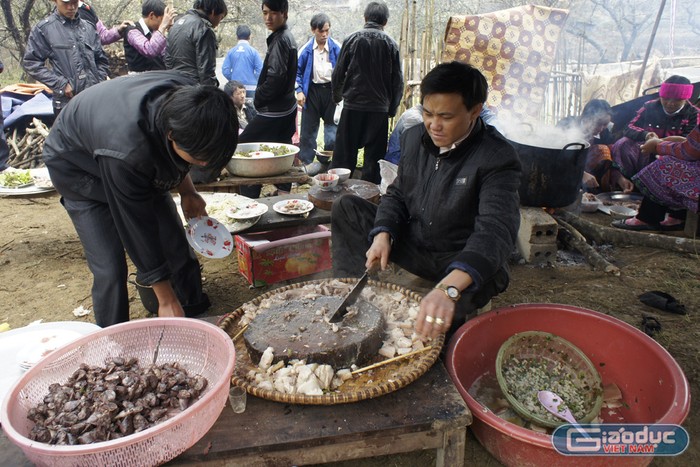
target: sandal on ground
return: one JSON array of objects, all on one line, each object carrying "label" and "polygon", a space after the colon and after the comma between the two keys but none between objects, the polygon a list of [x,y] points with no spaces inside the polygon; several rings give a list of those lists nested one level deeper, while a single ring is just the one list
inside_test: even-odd
[{"label": "sandal on ground", "polygon": [[647,315],[643,315],[642,320],[641,330],[650,337],[654,337],[657,333],[661,331],[662,327],[660,322],[655,317]]},{"label": "sandal on ground", "polygon": [[684,305],[678,302],[676,298],[667,293],[659,291],[652,291],[650,292],[646,292],[638,296],[639,300],[644,304],[660,310],[676,314],[683,315],[687,314],[687,311]]},{"label": "sandal on ground", "polygon": [[636,217],[630,217],[632,218],[616,220],[611,223],[612,226],[617,228],[634,231],[648,231],[659,230],[659,227],[639,221]]},{"label": "sandal on ground", "polygon": [[684,230],[685,226],[685,222],[669,223],[665,220],[660,223],[660,229],[663,231],[680,231]]}]

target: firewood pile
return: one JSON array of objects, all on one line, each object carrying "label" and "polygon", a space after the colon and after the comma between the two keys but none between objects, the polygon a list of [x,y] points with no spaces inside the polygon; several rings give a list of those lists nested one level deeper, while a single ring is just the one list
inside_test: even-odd
[{"label": "firewood pile", "polygon": [[15,168],[22,169],[26,169],[35,168],[43,165],[42,158],[42,153],[45,139],[49,132],[49,127],[37,118],[33,118],[32,121],[24,131],[23,136],[16,127],[11,134],[7,135],[7,141],[9,148],[9,154],[8,165]]}]

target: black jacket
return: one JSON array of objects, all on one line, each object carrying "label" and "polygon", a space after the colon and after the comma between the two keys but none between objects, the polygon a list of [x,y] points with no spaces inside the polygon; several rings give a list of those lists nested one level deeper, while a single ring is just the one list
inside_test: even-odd
[{"label": "black jacket", "polygon": [[141,72],[155,70],[162,70],[166,69],[164,61],[161,55],[153,57],[148,57],[140,53],[136,48],[132,46],[128,39],[128,35],[131,30],[136,30],[146,38],[150,38],[152,32],[147,27],[144,29],[141,22],[136,22],[134,26],[128,26],[124,33],[123,46],[129,71],[134,72]]},{"label": "black jacket", "polygon": [[521,176],[521,166],[516,151],[495,128],[487,125],[479,118],[470,136],[455,148],[441,155],[429,136],[424,125],[417,125],[403,132],[401,143],[402,154],[397,177],[382,198],[375,220],[375,234],[378,229],[388,231],[396,242],[407,237],[430,252],[454,254],[452,262],[467,266],[457,268],[469,271],[477,284],[494,276],[506,263],[514,248],[520,222],[518,190]]},{"label": "black jacket", "polygon": [[94,27],[88,22],[81,19],[79,14],[73,19],[69,19],[54,12],[38,23],[31,31],[23,59],[24,70],[32,77],[53,90],[54,105],[59,109],[67,99],[63,96],[65,87],[69,82],[75,95],[106,79],[109,72],[109,60],[102,48],[99,37]]},{"label": "black jacket", "polygon": [[160,106],[167,92],[177,86],[197,84],[180,74],[168,71],[152,71],[147,73],[120,77],[97,85],[76,96],[59,114],[45,142],[43,156],[53,182],[60,194],[65,198],[73,200],[95,200],[107,203],[122,241],[139,272],[139,281],[144,284],[150,284],[168,277],[170,270],[159,242],[158,223],[154,221],[152,202],[153,197],[177,187],[187,175],[190,165],[171,151],[171,147],[157,117]]},{"label": "black jacket", "polygon": [[396,114],[403,92],[403,78],[398,45],[377,23],[367,22],[363,29],[348,36],[343,43],[337,63],[332,74],[333,99],[337,103],[343,100],[345,109],[374,112],[387,112],[391,117]]},{"label": "black jacket", "polygon": [[284,26],[270,34],[267,39],[267,49],[254,99],[254,107],[260,115],[271,117],[287,115],[296,107],[295,87],[297,67],[297,45],[286,24]]},{"label": "black jacket", "polygon": [[179,72],[195,80],[200,84],[218,86],[218,81],[215,74],[217,46],[216,37],[211,23],[204,14],[191,8],[182,16],[178,18],[170,29],[167,39],[167,50],[165,60],[166,68]]}]

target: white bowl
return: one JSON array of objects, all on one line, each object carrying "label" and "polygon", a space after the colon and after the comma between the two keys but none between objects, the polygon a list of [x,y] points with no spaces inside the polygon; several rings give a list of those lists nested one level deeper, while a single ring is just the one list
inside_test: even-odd
[{"label": "white bowl", "polygon": [[339,179],[338,184],[342,183],[346,181],[350,178],[351,173],[351,169],[341,168],[337,168],[328,170],[329,175],[330,174],[335,174],[339,176]]},{"label": "white bowl", "polygon": [[313,177],[314,184],[318,186],[325,191],[329,191],[338,184],[339,180],[339,176],[336,174],[326,173],[322,173],[324,174],[319,174]]}]

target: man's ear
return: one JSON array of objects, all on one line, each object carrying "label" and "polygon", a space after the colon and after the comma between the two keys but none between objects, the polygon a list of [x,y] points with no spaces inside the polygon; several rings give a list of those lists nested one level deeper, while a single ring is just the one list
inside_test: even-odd
[{"label": "man's ear", "polygon": [[479,116],[483,108],[484,103],[478,103],[469,110],[470,117],[474,119]]}]

